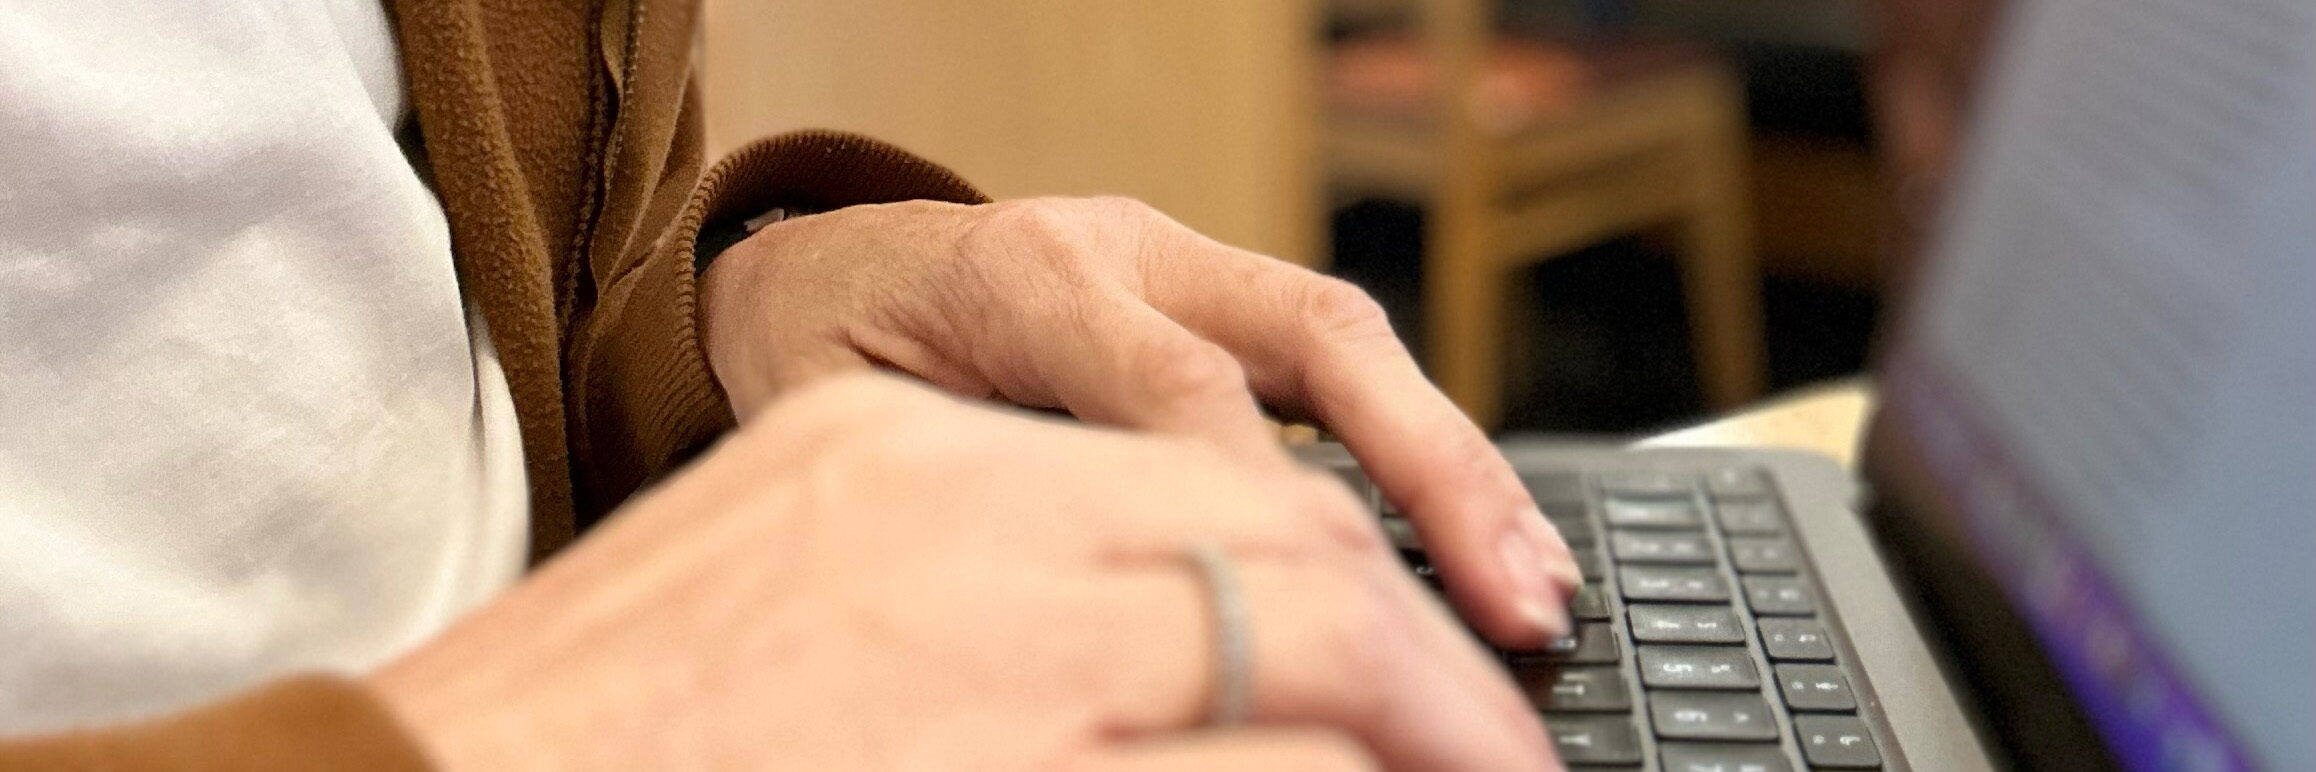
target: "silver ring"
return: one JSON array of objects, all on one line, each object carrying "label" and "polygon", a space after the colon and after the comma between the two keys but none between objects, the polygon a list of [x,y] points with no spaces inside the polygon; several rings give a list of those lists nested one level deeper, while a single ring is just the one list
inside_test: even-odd
[{"label": "silver ring", "polygon": [[1198,569],[1210,596],[1214,614],[1216,665],[1213,699],[1207,721],[1209,726],[1226,727],[1245,723],[1252,709],[1253,657],[1248,605],[1234,566],[1224,552],[1212,542],[1202,542],[1189,547],[1189,556]]}]

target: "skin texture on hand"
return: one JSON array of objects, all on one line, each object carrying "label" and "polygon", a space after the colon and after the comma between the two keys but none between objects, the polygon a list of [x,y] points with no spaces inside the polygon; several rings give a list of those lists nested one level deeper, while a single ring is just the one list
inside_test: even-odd
[{"label": "skin texture on hand", "polygon": [[711,364],[743,420],[781,394],[834,373],[889,367],[960,394],[1068,411],[1089,422],[1198,438],[1245,459],[1275,455],[1276,437],[1257,404],[1321,423],[1341,437],[1389,499],[1410,518],[1440,568],[1459,611],[1488,638],[1506,646],[1538,646],[1570,629],[1564,603],[1582,581],[1566,547],[1490,441],[1423,376],[1374,300],[1353,285],[1209,240],[1137,202],[1113,199],[1029,199],[979,206],[916,202],[848,208],[774,224],[723,253],[702,280],[702,321]]},{"label": "skin texture on hand", "polygon": [[[1404,572],[1353,501],[1325,475],[1292,466],[1279,450],[1262,459],[1226,453],[1206,442],[1065,424],[969,405],[888,376],[841,376],[822,381],[768,408],[693,467],[633,503],[521,586],[371,679],[378,694],[446,771],[759,769],[1420,770],[1443,772],[1556,768],[1537,718],[1477,645]],[[1253,644],[1253,712],[1248,725],[1202,729],[1214,679],[1213,609],[1185,551],[1204,542],[1230,555],[1246,589]]]}]

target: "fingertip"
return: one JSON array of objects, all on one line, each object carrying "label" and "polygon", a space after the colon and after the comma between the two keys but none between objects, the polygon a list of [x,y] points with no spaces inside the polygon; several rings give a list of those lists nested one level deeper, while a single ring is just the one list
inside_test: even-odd
[{"label": "fingertip", "polygon": [[1524,622],[1539,633],[1541,637],[1548,640],[1562,638],[1573,632],[1573,621],[1564,605],[1543,603],[1530,599],[1523,598],[1518,605],[1518,611]]},{"label": "fingertip", "polygon": [[1516,518],[1520,529],[1526,534],[1538,562],[1560,592],[1560,600],[1567,601],[1582,587],[1584,580],[1573,553],[1555,525],[1537,508],[1532,505]]},{"label": "fingertip", "polygon": [[1511,590],[1507,580],[1494,580],[1496,588],[1485,587],[1486,583],[1471,577],[1468,571],[1461,575],[1447,575],[1448,598],[1457,614],[1471,631],[1493,646],[1510,649],[1539,649],[1568,634],[1573,628],[1563,604],[1524,597]]},{"label": "fingertip", "polygon": [[1526,625],[1547,636],[1565,635],[1568,629],[1563,593],[1558,580],[1538,554],[1534,541],[1525,528],[1516,526],[1505,530],[1499,539],[1496,556],[1499,561],[1498,568],[1507,579],[1514,594],[1511,602],[1517,617]]}]

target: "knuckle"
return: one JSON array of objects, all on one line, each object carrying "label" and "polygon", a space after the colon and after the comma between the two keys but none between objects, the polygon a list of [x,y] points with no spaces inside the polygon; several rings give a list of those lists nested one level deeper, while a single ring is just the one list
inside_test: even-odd
[{"label": "knuckle", "polygon": [[1066,201],[1048,198],[1033,198],[990,204],[984,215],[966,232],[965,237],[970,243],[996,246],[1003,249],[1018,250],[1024,246],[1046,245],[1069,242],[1075,219]]},{"label": "knuckle", "polygon": [[1321,541],[1329,547],[1361,555],[1388,554],[1390,546],[1377,521],[1335,476],[1321,472],[1304,470],[1299,472],[1300,484],[1306,491],[1308,517]]},{"label": "knuckle", "polygon": [[1098,207],[1114,211],[1134,213],[1138,215],[1149,214],[1155,214],[1157,210],[1142,200],[1128,196],[1116,195],[1101,195],[1088,199],[1089,203]]},{"label": "knuckle", "polygon": [[1142,221],[1164,221],[1169,219],[1161,211],[1141,199],[1117,195],[1103,195],[1081,200],[1088,208],[1129,222]]},{"label": "knuckle", "polygon": [[1227,351],[1212,343],[1185,333],[1154,336],[1142,346],[1133,369],[1148,391],[1160,399],[1182,401],[1246,390],[1246,376],[1242,365]]},{"label": "knuckle", "polygon": [[1527,494],[1504,460],[1499,449],[1476,429],[1448,427],[1429,435],[1440,438],[1436,457],[1444,474],[1423,480],[1408,492],[1403,504],[1418,512],[1438,510],[1454,498],[1480,498],[1500,503],[1499,507],[1481,508],[1475,511],[1494,512],[1507,519],[1522,509],[1515,504],[1525,502]]},{"label": "knuckle", "polygon": [[[1501,451],[1481,433],[1475,430],[1458,432],[1458,438],[1451,443],[1452,459],[1467,469],[1483,470],[1503,463]],[[1459,416],[1458,428],[1467,428],[1462,425]]]},{"label": "knuckle", "polygon": [[1332,277],[1317,277],[1305,292],[1299,310],[1306,327],[1314,333],[1329,338],[1357,341],[1397,340],[1385,310],[1370,294],[1351,282]]},{"label": "knuckle", "polygon": [[[1453,432],[1454,439],[1447,441],[1443,456],[1449,463],[1451,468],[1462,472],[1464,481],[1499,485],[1509,491],[1518,487],[1517,480],[1511,479],[1500,450],[1482,433],[1472,428]],[[1505,473],[1499,481],[1494,473],[1499,470]]]}]

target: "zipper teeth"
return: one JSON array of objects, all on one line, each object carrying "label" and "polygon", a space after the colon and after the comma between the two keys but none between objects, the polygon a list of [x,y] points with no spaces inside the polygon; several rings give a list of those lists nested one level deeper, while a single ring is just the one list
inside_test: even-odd
[{"label": "zipper teeth", "polygon": [[[589,143],[582,164],[582,198],[580,205],[578,226],[574,229],[567,256],[556,280],[556,310],[558,326],[562,332],[558,342],[558,351],[567,351],[570,343],[570,321],[574,318],[579,275],[587,272],[588,254],[599,221],[604,181],[605,151],[609,142],[607,115],[610,111],[602,67],[590,66],[589,71]],[[600,19],[603,0],[597,0],[592,17]]]},{"label": "zipper teeth", "polygon": [[[646,21],[647,3],[643,0],[629,0],[629,16],[622,42],[622,59],[620,77],[616,85],[613,105],[614,111],[609,135],[605,141],[601,175],[604,188],[608,188],[612,171],[616,168],[623,139],[622,129],[627,122],[626,104],[635,79],[642,27]],[[599,210],[595,219],[601,219]]]},{"label": "zipper teeth", "polygon": [[[593,275],[593,265],[589,258],[608,202],[607,194],[622,145],[621,129],[627,121],[624,106],[628,99],[637,67],[636,59],[646,4],[643,0],[630,0],[621,48],[623,54],[618,81],[607,89],[601,67],[591,67],[591,92],[594,96],[590,123],[592,127],[590,149],[583,166],[585,177],[580,226],[575,231],[566,269],[558,284],[557,310],[563,327],[568,329],[573,318],[583,278]],[[567,347],[570,339],[566,333],[561,346]]]},{"label": "zipper teeth", "polygon": [[[598,108],[610,113],[608,125],[598,130],[597,151],[591,156],[588,171],[593,180],[586,203],[585,218],[574,254],[574,268],[567,277],[565,291],[569,297],[576,298],[580,277],[593,275],[593,264],[588,258],[598,233],[608,204],[608,195],[623,147],[623,129],[628,122],[627,105],[635,79],[642,26],[646,19],[646,0],[629,0],[628,15],[621,46],[622,56],[619,76],[611,91],[608,104]],[[596,122],[600,125],[604,122],[599,115]]]},{"label": "zipper teeth", "polygon": [[[604,67],[590,66],[590,144],[582,169],[583,189],[580,218],[560,280],[556,282],[557,353],[564,362],[559,369],[563,395],[567,442],[572,446],[570,482],[574,511],[592,495],[583,476],[576,471],[578,460],[592,456],[590,431],[571,379],[577,370],[568,359],[576,335],[574,329],[579,292],[585,287],[583,279],[594,274],[590,255],[608,198],[606,193],[619,144],[618,129],[625,116],[617,107],[625,102],[632,83],[644,0],[630,0],[630,21],[623,34],[622,49],[625,54],[618,83],[606,87]],[[601,30],[603,0],[597,0],[594,29]],[[588,46],[590,58],[600,44]]]}]

